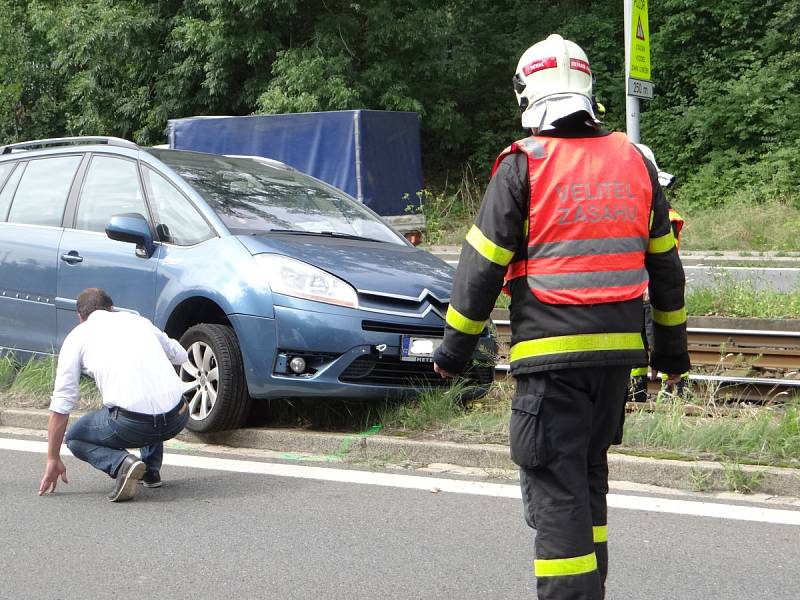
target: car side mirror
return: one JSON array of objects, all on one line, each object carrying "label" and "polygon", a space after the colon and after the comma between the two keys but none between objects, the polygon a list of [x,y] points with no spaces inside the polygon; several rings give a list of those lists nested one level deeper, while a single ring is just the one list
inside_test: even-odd
[{"label": "car side mirror", "polygon": [[111,239],[136,244],[136,255],[147,259],[155,252],[155,246],[151,230],[147,221],[140,213],[126,213],[112,216],[105,230],[107,236]]}]

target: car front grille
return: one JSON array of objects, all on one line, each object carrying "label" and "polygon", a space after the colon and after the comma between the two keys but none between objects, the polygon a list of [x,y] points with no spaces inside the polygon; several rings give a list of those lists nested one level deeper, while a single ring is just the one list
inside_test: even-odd
[{"label": "car front grille", "polygon": [[442,338],[444,335],[444,327],[413,325],[376,321],[366,320],[362,322],[362,330],[370,331],[425,336]]},{"label": "car front grille", "polygon": [[[340,382],[357,384],[376,385],[407,386],[416,388],[445,387],[450,385],[451,381],[442,378],[433,371],[433,366],[431,362],[419,362],[403,361],[396,357],[368,355],[360,357],[351,363],[342,373],[339,378]],[[491,366],[481,365],[473,365],[465,372],[464,376],[470,384],[487,385],[493,381],[494,370]]]}]

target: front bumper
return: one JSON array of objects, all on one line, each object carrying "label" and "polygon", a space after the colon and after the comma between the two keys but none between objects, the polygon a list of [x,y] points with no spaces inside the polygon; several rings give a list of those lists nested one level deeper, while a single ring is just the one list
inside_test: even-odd
[{"label": "front bumper", "polygon": [[[444,324],[442,319],[432,313],[423,319],[384,315],[372,312],[336,309],[330,312],[319,312],[319,304],[298,302],[296,306],[275,306],[275,319],[241,315],[230,315],[241,347],[249,393],[253,398],[329,398],[378,399],[411,397],[426,389],[445,386],[450,384],[434,373],[432,362],[412,362],[400,360],[402,334],[409,334],[430,337],[442,337]],[[465,394],[475,397],[485,394],[493,380],[496,345],[494,338],[487,333],[481,338],[474,357],[477,362],[465,375],[470,389]],[[299,356],[308,360],[309,371],[296,376],[287,367],[289,358]]]}]

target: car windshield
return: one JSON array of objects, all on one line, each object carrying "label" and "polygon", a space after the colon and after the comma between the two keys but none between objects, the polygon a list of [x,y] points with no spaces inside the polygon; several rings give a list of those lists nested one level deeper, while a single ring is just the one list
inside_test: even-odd
[{"label": "car windshield", "polygon": [[191,152],[149,149],[151,153],[173,169],[201,195],[231,231],[237,234],[257,234],[269,232],[288,234],[307,234],[366,239],[404,245],[405,241],[368,209],[342,192],[294,170],[273,166],[262,160],[243,157],[231,157]]}]

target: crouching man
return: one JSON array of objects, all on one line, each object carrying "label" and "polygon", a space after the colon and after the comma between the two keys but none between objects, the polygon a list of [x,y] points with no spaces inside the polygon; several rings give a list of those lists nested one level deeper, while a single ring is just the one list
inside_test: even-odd
[{"label": "crouching man", "polygon": [[[109,475],[116,483],[107,498],[113,502],[129,500],[134,494],[139,480],[147,487],[161,487],[160,471],[163,457],[163,442],[179,434],[188,420],[188,410],[182,395],[182,384],[173,366],[185,362],[188,358],[185,349],[146,319],[131,313],[114,311],[111,297],[100,288],[88,288],[77,297],[78,326],[65,338],[59,357],[48,426],[48,453],[45,471],[39,489],[39,495],[55,491],[59,477],[67,484],[66,468],[60,457],[69,415],[80,395],[79,383],[82,372],[91,375],[102,395],[104,408],[85,414],[66,432],[66,444],[73,455]],[[128,452],[127,448],[140,448],[141,458]]]}]

